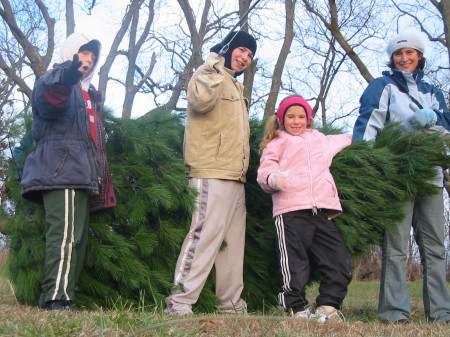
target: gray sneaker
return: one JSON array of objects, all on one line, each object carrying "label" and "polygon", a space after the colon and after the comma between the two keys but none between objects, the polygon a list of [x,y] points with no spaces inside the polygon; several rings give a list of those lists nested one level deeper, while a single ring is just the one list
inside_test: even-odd
[{"label": "gray sneaker", "polygon": [[175,317],[184,317],[188,316],[193,315],[193,313],[192,309],[188,307],[180,309],[169,308],[169,307],[164,310],[165,315],[166,314]]},{"label": "gray sneaker", "polygon": [[315,315],[314,319],[315,321],[320,323],[337,322],[344,322],[345,320],[344,316],[343,315],[340,311],[335,308],[331,306],[324,305],[317,307],[317,308],[314,315]]},{"label": "gray sneaker", "polygon": [[314,320],[316,315],[311,311],[311,307],[308,307],[308,308],[302,311],[299,311],[295,313],[294,313],[291,308],[291,317],[295,319],[304,320]]},{"label": "gray sneaker", "polygon": [[223,303],[219,305],[218,310],[220,314],[227,314],[246,315],[247,313],[247,304],[244,300],[240,298],[236,303]]}]

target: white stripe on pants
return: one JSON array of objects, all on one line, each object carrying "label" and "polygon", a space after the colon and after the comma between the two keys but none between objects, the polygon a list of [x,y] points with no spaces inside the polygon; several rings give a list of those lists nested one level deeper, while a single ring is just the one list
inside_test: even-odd
[{"label": "white stripe on pants", "polygon": [[[63,230],[63,240],[61,244],[60,256],[60,260],[58,268],[56,286],[51,300],[55,300],[61,285],[61,276],[64,280],[63,285],[63,290],[66,297],[69,301],[71,299],[67,293],[68,277],[70,270],[71,264],[71,260],[74,238],[74,212],[74,208],[75,190],[70,189],[64,189],[64,212],[65,218]],[[67,240],[70,232],[70,240],[68,245]],[[65,249],[66,245],[68,250],[67,255],[65,253]],[[63,268],[64,264],[66,267],[63,273]],[[67,258],[67,261],[64,260]]]},{"label": "white stripe on pants", "polygon": [[215,265],[216,281],[216,294],[221,300],[221,309],[235,308],[239,311],[238,304],[243,302],[240,298],[243,287],[243,263],[245,240],[245,232],[246,216],[244,183],[227,180],[190,178],[190,186],[195,187],[199,192],[197,199],[196,208],[192,216],[191,226],[182,246],[175,271],[174,283],[179,289],[166,300],[167,306],[176,310],[196,303],[211,270]]},{"label": "white stripe on pants", "polygon": [[66,189],[64,190],[56,190],[46,191],[43,195],[46,223],[46,251],[44,271],[44,277],[42,281],[42,288],[39,305],[43,306],[47,302],[53,300],[73,300],[76,284],[82,269],[88,238],[89,208],[89,195],[87,190],[81,190]]}]

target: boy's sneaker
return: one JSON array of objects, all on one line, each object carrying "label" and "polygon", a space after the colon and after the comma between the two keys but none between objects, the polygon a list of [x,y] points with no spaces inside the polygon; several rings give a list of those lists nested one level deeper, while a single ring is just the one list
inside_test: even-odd
[{"label": "boy's sneaker", "polygon": [[244,300],[240,298],[236,303],[229,302],[220,304],[218,307],[219,314],[223,314],[228,315],[226,314],[246,315],[247,313],[247,304]]},{"label": "boy's sneaker", "polygon": [[169,307],[164,310],[165,315],[166,314],[175,317],[183,317],[193,315],[193,313],[192,309],[188,307],[180,309],[169,308]]},{"label": "boy's sneaker", "polygon": [[333,307],[332,306],[322,305],[317,308],[314,315],[314,319],[315,321],[320,323],[335,322],[342,322],[345,320],[343,315],[340,311]]},{"label": "boy's sneaker", "polygon": [[228,315],[246,315],[247,313],[247,308],[245,307],[243,308],[223,309],[219,309],[219,314]]},{"label": "boy's sneaker", "polygon": [[296,319],[305,320],[311,320],[315,319],[315,314],[313,314],[310,307],[308,307],[308,308],[302,311],[294,312],[296,313],[294,313],[291,308],[291,314],[292,318]]},{"label": "boy's sneaker", "polygon": [[74,312],[79,310],[77,308],[75,305],[72,301],[68,300],[52,300],[47,302],[46,302],[44,306],[41,307],[42,309],[60,311],[70,311]]}]

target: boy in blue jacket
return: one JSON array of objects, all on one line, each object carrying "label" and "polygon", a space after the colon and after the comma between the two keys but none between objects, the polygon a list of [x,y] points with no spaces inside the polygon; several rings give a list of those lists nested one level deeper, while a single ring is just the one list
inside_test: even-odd
[{"label": "boy in blue jacket", "polygon": [[97,67],[101,48],[100,42],[83,34],[71,34],[66,40],[61,49],[61,63],[56,65],[36,82],[32,95],[33,124],[32,129],[33,137],[36,143],[36,148],[28,157],[25,163],[21,182],[23,195],[26,199],[44,203],[46,223],[46,247],[44,273],[39,304],[41,308],[52,310],[75,310],[74,300],[76,284],[82,269],[88,238],[89,212],[108,207],[114,206],[116,202],[109,172],[106,156],[105,133],[101,118],[102,95],[89,84]]}]

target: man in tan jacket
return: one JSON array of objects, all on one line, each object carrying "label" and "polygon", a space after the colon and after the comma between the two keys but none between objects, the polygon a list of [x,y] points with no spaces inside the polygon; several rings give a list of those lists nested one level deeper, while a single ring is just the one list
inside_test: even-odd
[{"label": "man in tan jacket", "polygon": [[[243,85],[237,81],[236,76],[241,75],[251,63],[257,48],[255,39],[246,32],[240,31],[229,36],[221,43],[213,47],[206,61],[193,75],[189,83],[187,91],[188,109],[184,143],[184,160],[189,169],[189,184],[198,190],[195,210],[192,216],[191,226],[182,246],[174,274],[174,291],[166,300],[166,313],[176,316],[192,315],[192,305],[196,303],[209,274],[214,265],[216,293],[221,302],[218,309],[222,313],[246,313],[246,302],[240,297],[243,287],[243,263],[245,238],[246,213],[244,183],[249,162],[249,137],[248,102],[243,95]],[[222,48],[228,45],[228,49],[224,54]],[[219,56],[222,49],[223,56]]]}]

